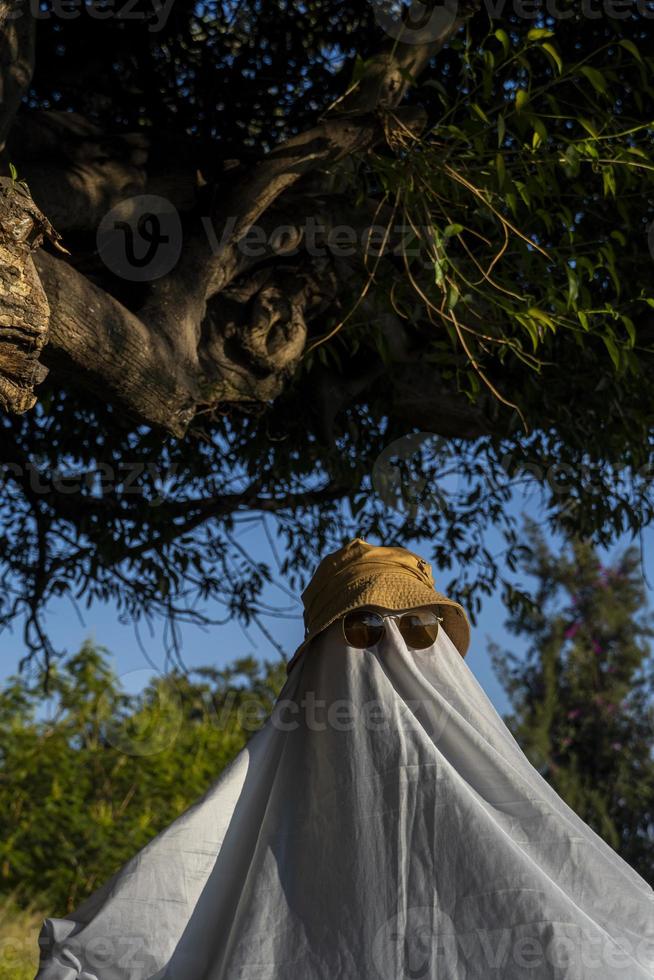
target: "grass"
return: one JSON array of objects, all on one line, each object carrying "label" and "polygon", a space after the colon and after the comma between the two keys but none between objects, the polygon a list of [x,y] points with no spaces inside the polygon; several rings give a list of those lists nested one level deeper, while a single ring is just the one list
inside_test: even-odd
[{"label": "grass", "polygon": [[45,915],[33,908],[22,909],[18,907],[11,896],[0,896],[0,980],[34,980],[38,965],[39,958],[37,937]]}]

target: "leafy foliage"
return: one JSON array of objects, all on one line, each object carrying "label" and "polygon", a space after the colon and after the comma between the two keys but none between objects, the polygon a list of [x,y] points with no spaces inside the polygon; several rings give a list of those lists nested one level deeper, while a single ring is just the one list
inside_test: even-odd
[{"label": "leafy foliage", "polygon": [[636,548],[627,549],[612,566],[603,566],[589,543],[576,541],[565,554],[552,554],[536,524],[527,524],[528,555],[524,557],[523,569],[537,579],[533,598],[527,598],[507,623],[512,632],[529,640],[529,651],[525,662],[493,645],[493,663],[510,698],[513,713],[505,720],[531,762],[578,814],[650,883],[654,880],[654,665],[650,643],[654,632],[644,593]]},{"label": "leafy foliage", "polygon": [[[507,392],[517,370],[526,374],[559,364],[562,351],[574,344],[588,378],[615,373],[628,386],[642,371],[634,319],[654,303],[649,275],[652,259],[647,249],[644,191],[652,189],[651,121],[642,119],[642,101],[652,96],[653,57],[642,57],[633,41],[617,38],[575,61],[565,62],[556,47],[557,31],[543,26],[521,34],[497,29],[475,46],[469,36],[455,38],[449,49],[459,54],[457,98],[440,81],[430,80],[440,111],[428,134],[373,159],[371,166],[385,197],[419,246],[411,257],[401,248],[405,275],[393,284],[394,309],[407,318],[418,315],[420,299],[437,329],[444,320],[447,334],[430,343],[434,364],[457,366],[451,350],[461,348],[469,357],[465,375],[457,380],[473,402],[479,390],[482,365],[500,361]],[[628,228],[638,241],[636,255],[623,230]],[[643,283],[639,293],[630,286],[634,281]]]},{"label": "leafy foliage", "polygon": [[42,679],[13,678],[0,693],[0,887],[22,903],[32,901],[58,915],[71,910],[203,793],[267,718],[285,677],[285,665],[243,659],[224,670],[201,668],[197,682],[176,672],[158,678],[138,697],[124,692],[109,667],[104,650],[87,643],[77,654],[58,664],[52,675],[49,717],[43,718]]}]

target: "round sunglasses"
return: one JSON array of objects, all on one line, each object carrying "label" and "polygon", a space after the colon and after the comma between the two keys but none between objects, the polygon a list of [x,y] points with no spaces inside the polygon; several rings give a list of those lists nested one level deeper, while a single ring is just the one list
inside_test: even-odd
[{"label": "round sunglasses", "polygon": [[437,638],[439,625],[444,619],[433,610],[417,610],[395,614],[382,614],[372,610],[357,609],[345,614],[341,620],[344,637],[349,646],[359,649],[365,649],[375,646],[381,639],[385,631],[385,620],[390,619],[396,620],[401,634],[408,647],[419,650],[425,649],[433,644]]}]

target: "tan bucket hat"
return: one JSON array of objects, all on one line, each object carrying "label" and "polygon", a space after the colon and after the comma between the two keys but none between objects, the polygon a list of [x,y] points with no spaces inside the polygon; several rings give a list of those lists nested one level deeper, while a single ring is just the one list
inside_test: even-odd
[{"label": "tan bucket hat", "polygon": [[287,673],[314,637],[348,611],[363,606],[377,606],[392,610],[405,610],[431,604],[439,604],[443,618],[443,628],[462,656],[466,654],[470,639],[470,626],[463,607],[435,589],[430,564],[416,554],[405,548],[372,545],[360,538],[356,538],[341,548],[323,558],[302,595],[304,609],[305,637],[287,665]]}]

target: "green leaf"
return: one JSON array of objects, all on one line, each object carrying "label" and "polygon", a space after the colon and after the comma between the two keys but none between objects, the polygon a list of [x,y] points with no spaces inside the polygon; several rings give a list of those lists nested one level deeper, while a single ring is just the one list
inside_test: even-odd
[{"label": "green leaf", "polygon": [[478,104],[472,102],[471,107],[486,125],[491,125],[490,121],[488,117],[481,108]]},{"label": "green leaf", "polygon": [[527,206],[527,207],[531,207],[531,199],[528,191],[524,183],[519,180],[515,180],[514,182],[522,199]]},{"label": "green leaf", "polygon": [[498,147],[501,146],[504,141],[506,129],[506,126],[504,118],[501,114],[498,118],[497,128],[498,132]]},{"label": "green leaf", "polygon": [[627,152],[638,156],[646,160],[650,159],[649,155],[640,147],[628,147]]},{"label": "green leaf", "polygon": [[518,214],[517,199],[516,194],[512,191],[507,191],[505,194],[505,198],[506,202],[509,207],[514,218],[516,218]]},{"label": "green leaf", "polygon": [[604,196],[607,197],[611,196],[616,197],[616,183],[613,168],[607,167],[602,171]]},{"label": "green leaf", "polygon": [[444,229],[443,236],[445,238],[453,237],[459,234],[464,230],[464,226],[460,224],[450,224]]},{"label": "green leaf", "polygon": [[612,337],[608,335],[603,335],[603,340],[613,363],[616,369],[619,369],[620,365],[620,355],[617,347]]},{"label": "green leaf", "polygon": [[473,397],[480,389],[480,384],[479,380],[475,371],[471,370],[466,372],[466,376],[469,381],[470,385],[471,391],[470,393],[466,392],[466,394],[471,394]]},{"label": "green leaf", "polygon": [[596,265],[585,256],[579,255],[576,259],[576,263],[578,268],[585,269],[588,275],[589,282],[593,278],[595,271]]},{"label": "green leaf", "polygon": [[520,316],[518,319],[527,331],[532,342],[533,351],[536,351],[539,341],[538,327],[531,318]]},{"label": "green leaf", "polygon": [[529,97],[527,91],[523,89],[518,89],[515,94],[515,101],[516,111],[520,112],[529,101]]},{"label": "green leaf", "polygon": [[10,175],[12,180],[15,181],[17,180],[17,171],[14,165],[10,161],[9,166]]},{"label": "green leaf", "polygon": [[630,40],[626,39],[619,40],[619,45],[630,53],[634,56],[638,62],[643,63],[642,57],[635,43]]},{"label": "green leaf", "polygon": [[547,130],[542,120],[537,117],[533,117],[532,124],[536,132],[538,132],[544,142],[547,138]]},{"label": "green leaf", "polygon": [[591,121],[583,117],[579,117],[578,120],[582,126],[593,138],[598,139],[598,132]]},{"label": "green leaf", "polygon": [[607,94],[607,87],[604,75],[598,70],[589,66],[583,66],[580,71],[590,82],[594,89],[601,94]]},{"label": "green leaf", "polygon": [[558,69],[560,75],[563,71],[563,62],[558,52],[554,46],[548,42],[547,42],[542,45],[542,49],[548,54]]},{"label": "green leaf", "polygon": [[504,188],[506,181],[506,169],[503,154],[499,153],[496,156],[496,167],[498,179],[498,184],[500,191]]},{"label": "green leaf", "polygon": [[529,316],[546,324],[552,331],[556,331],[556,325],[551,316],[541,309],[537,307],[530,307],[527,312]]},{"label": "green leaf", "polygon": [[576,148],[573,144],[569,144],[563,157],[560,161],[567,176],[570,177],[575,177],[579,174],[580,166],[580,155]]},{"label": "green leaf", "polygon": [[574,270],[569,266],[566,267],[568,282],[568,295],[567,308],[570,309],[577,300],[579,292],[579,286],[577,277]]},{"label": "green leaf", "polygon": [[628,316],[623,313],[620,317],[626,329],[629,336],[629,346],[633,348],[636,340],[636,329],[632,319]]},{"label": "green leaf", "polygon": [[510,40],[507,32],[502,29],[497,29],[494,33],[495,38],[500,41],[503,48],[504,55],[506,58],[509,54],[511,46]]},{"label": "green leaf", "polygon": [[549,37],[553,36],[554,32],[546,28],[533,28],[528,31],[527,36],[527,40],[533,41],[534,40],[539,40],[545,37]]}]

